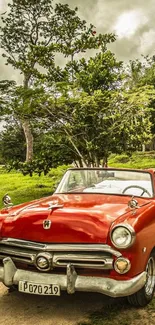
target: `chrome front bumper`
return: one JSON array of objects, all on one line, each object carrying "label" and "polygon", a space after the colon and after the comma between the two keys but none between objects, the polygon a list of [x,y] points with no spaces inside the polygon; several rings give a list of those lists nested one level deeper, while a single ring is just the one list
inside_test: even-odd
[{"label": "chrome front bumper", "polygon": [[127,296],[131,295],[141,289],[145,285],[146,279],[146,272],[143,272],[137,276],[129,280],[123,281],[119,281],[108,278],[84,276],[79,276],[76,272],[74,266],[70,264],[67,265],[67,271],[66,275],[56,274],[42,273],[17,269],[14,263],[10,257],[6,257],[3,261],[5,267],[0,267],[0,281],[4,283],[6,286],[10,286],[14,284],[18,285],[19,281],[23,280],[36,283],[51,284],[56,284],[60,286],[61,290],[67,290],[68,294],[72,294],[76,291],[95,292],[104,294],[108,296],[115,297],[120,297]]}]

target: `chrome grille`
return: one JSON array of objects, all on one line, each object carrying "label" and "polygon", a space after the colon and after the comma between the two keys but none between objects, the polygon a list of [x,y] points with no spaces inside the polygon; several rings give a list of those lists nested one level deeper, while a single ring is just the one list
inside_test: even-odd
[{"label": "chrome grille", "polygon": [[94,269],[99,269],[108,270],[113,269],[113,255],[118,257],[122,254],[107,245],[99,244],[46,244],[34,242],[12,239],[7,238],[0,241],[0,260],[2,260],[6,257],[11,257],[14,262],[19,262],[25,265],[31,265],[35,266],[35,263],[37,255],[42,252],[49,252],[52,257],[52,268],[62,268],[67,267],[68,263],[73,264],[76,268]]},{"label": "chrome grille", "polygon": [[30,251],[26,250],[22,248],[10,246],[7,246],[3,244],[2,245],[0,241],[0,260],[3,259],[8,256],[12,258],[12,260],[28,264],[32,264],[34,263],[35,255],[36,257],[36,252],[32,250]]},{"label": "chrome grille", "polygon": [[105,254],[101,253],[102,254],[96,253],[92,254],[80,252],[77,252],[73,254],[69,253],[64,254],[62,253],[54,253],[53,258],[53,267],[65,267],[70,263],[74,265],[75,267],[84,268],[104,269],[112,269],[113,267],[113,260],[114,259],[110,258],[109,254],[103,253]]}]

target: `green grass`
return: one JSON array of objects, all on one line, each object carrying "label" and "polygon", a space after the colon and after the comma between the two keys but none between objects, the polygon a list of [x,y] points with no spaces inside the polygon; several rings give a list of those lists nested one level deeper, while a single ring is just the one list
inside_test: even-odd
[{"label": "green grass", "polygon": [[154,151],[152,152],[140,152],[134,153],[130,156],[125,154],[117,155],[112,155],[109,157],[108,164],[109,167],[128,168],[146,169],[151,168],[155,168],[155,153]]},{"label": "green grass", "polygon": [[11,172],[7,173],[3,168],[0,169],[0,209],[3,205],[1,199],[6,193],[8,193],[12,200],[13,204],[18,204],[43,197],[43,196],[47,196],[52,194],[55,188],[56,183],[58,182],[64,173],[65,169],[66,171],[66,166],[62,166],[55,169],[52,169],[48,175],[46,176],[40,176],[35,175],[32,177],[28,176],[24,176],[19,172]]}]

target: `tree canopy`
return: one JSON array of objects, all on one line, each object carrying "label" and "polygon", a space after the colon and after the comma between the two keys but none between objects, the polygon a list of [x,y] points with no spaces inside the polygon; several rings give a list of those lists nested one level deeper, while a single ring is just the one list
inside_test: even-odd
[{"label": "tree canopy", "polygon": [[[21,85],[17,85],[14,80],[4,80],[0,82],[0,115],[2,119],[6,119],[8,124],[1,134],[0,141],[1,149],[0,156],[3,161],[21,169],[25,173],[42,172],[47,173],[50,168],[59,164],[74,162],[75,166],[97,166],[107,164],[107,160],[110,153],[124,152],[130,152],[141,149],[143,144],[149,142],[155,129],[152,120],[154,113],[154,97],[155,93],[154,80],[154,58],[147,58],[145,63],[138,60],[131,62],[127,66],[121,61],[117,60],[116,56],[108,49],[108,45],[116,40],[115,34],[101,34],[97,32],[95,26],[86,22],[79,17],[77,8],[72,9],[66,4],[54,4],[53,0],[13,0],[8,6],[8,11],[1,16],[2,22],[0,29],[0,42],[6,64],[11,66],[21,74],[23,80]],[[11,148],[16,142],[21,149],[12,152]],[[95,50],[95,55],[90,57],[87,51],[91,49]],[[63,63],[58,65],[58,54]]]}]

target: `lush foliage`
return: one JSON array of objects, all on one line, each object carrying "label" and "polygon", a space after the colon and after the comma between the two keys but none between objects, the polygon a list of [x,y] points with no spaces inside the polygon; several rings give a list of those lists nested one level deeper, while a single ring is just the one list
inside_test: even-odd
[{"label": "lush foliage", "polygon": [[[108,44],[115,41],[115,34],[98,34],[94,26],[79,18],[77,8],[71,10],[68,5],[54,4],[52,0],[14,0],[9,6],[8,12],[2,15],[2,25],[0,29],[0,41],[6,63],[11,65],[20,72],[23,78],[23,85],[16,85],[14,81],[0,81],[0,111],[2,118],[7,120],[7,124],[0,138],[0,156],[1,162],[7,164],[9,169],[13,168],[20,169],[24,175],[44,172],[45,176],[51,168],[65,163],[69,164],[73,162],[77,166],[94,166],[105,165],[110,154],[123,152],[131,153],[136,150],[141,150],[150,140],[155,132],[154,124],[155,114],[154,58],[146,58],[144,62],[137,61],[131,62],[126,68],[123,62],[117,60],[115,56],[108,48]],[[96,49],[96,55],[86,60],[85,52],[91,49]],[[57,55],[61,55],[64,65],[60,67],[57,63]]]}]

